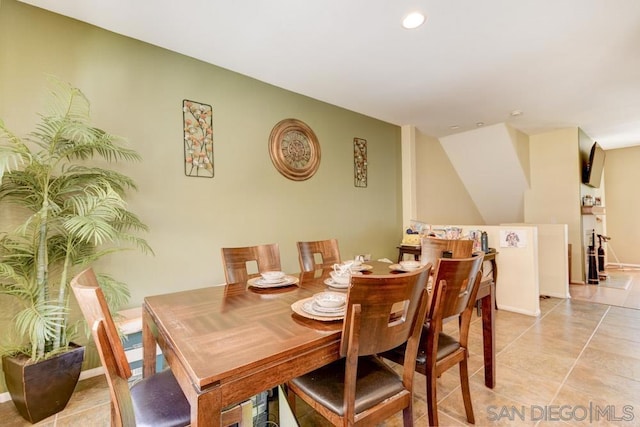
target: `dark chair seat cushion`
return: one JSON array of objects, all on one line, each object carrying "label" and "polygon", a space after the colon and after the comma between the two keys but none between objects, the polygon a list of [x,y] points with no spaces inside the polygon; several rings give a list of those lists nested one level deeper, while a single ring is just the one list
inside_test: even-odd
[{"label": "dark chair seat cushion", "polygon": [[[439,335],[438,349],[437,354],[437,360],[440,360],[460,348],[460,343],[454,338],[442,332]],[[421,337],[416,363],[416,371],[424,374],[425,370],[426,356],[425,352],[426,344],[426,339],[428,335],[428,325],[424,325]],[[397,363],[402,363],[406,345],[404,344],[383,354],[383,356]]]},{"label": "dark chair seat cushion", "polygon": [[[355,403],[355,412],[359,413],[396,394],[404,389],[401,379],[390,367],[373,355],[358,358],[357,381]],[[339,415],[344,415],[343,401],[344,391],[345,360],[344,358],[291,381],[315,400]]]},{"label": "dark chair seat cushion", "polygon": [[458,340],[440,331],[438,342],[437,360],[440,360],[447,356],[451,354],[460,348],[460,344]]},{"label": "dark chair seat cushion", "polygon": [[131,395],[137,426],[162,427],[174,427],[190,425],[190,406],[171,370],[167,369],[152,376],[143,379],[131,386]]}]

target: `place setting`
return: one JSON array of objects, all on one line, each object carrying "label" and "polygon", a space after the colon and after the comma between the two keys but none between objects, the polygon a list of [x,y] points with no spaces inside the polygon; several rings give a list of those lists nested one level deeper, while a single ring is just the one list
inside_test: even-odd
[{"label": "place setting", "polygon": [[332,321],[344,319],[346,304],[346,295],[342,293],[327,291],[313,295],[314,296],[297,301],[291,305],[292,310],[299,315],[308,318],[321,321]]},{"label": "place setting", "polygon": [[332,289],[344,291],[348,289],[350,284],[350,279],[352,275],[359,275],[373,268],[371,265],[364,264],[360,261],[356,260],[350,260],[342,263],[333,265],[333,271],[329,272],[331,277],[324,280],[324,283]]},{"label": "place setting", "polygon": [[281,271],[267,271],[261,273],[259,277],[250,278],[246,283],[251,287],[261,289],[280,288],[298,284],[299,280],[296,276],[287,275]]},{"label": "place setting", "polygon": [[415,260],[406,260],[399,263],[390,265],[389,264],[389,269],[393,271],[404,272],[410,272],[414,271],[418,269],[422,266],[420,262]]},{"label": "place setting", "polygon": [[365,272],[373,269],[373,266],[364,263],[360,260],[356,259],[357,260],[352,260],[344,261],[342,264],[338,264],[344,266],[348,266],[349,270],[353,273],[361,272]]}]

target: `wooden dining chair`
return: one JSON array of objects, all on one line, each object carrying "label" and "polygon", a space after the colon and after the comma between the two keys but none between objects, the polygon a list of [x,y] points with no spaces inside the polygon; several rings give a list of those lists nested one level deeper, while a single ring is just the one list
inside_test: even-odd
[{"label": "wooden dining chair", "polygon": [[[410,273],[391,275],[367,275],[353,276],[347,296],[345,319],[343,323],[340,353],[342,358],[330,364],[290,381],[288,385],[288,400],[294,407],[296,395],[308,404],[334,425],[374,425],[402,410],[404,426],[413,426],[412,402],[414,369],[420,334],[428,303],[426,284],[431,268],[431,264]],[[377,354],[396,347],[406,342],[402,374],[397,373],[380,359]]]},{"label": "wooden dining chair", "polygon": [[[467,258],[473,256],[473,245],[474,241],[469,239],[444,239],[425,237],[421,240],[421,263],[431,262],[435,266],[438,258],[442,257],[443,251],[451,251],[451,258]],[[485,283],[488,287],[493,282],[495,263],[485,262],[481,267],[483,278],[481,281],[481,289]],[[481,301],[476,301],[478,315],[481,315]]]},{"label": "wooden dining chair", "polygon": [[[436,380],[441,374],[453,366],[459,365],[461,386],[467,421],[472,424],[475,422],[470,392],[467,360],[469,356],[468,347],[468,337],[471,318],[481,278],[481,270],[484,254],[481,252],[470,258],[449,259],[441,258],[437,262],[432,286],[430,307],[426,317],[420,341],[420,350],[415,369],[426,376],[426,391],[429,422],[430,426],[438,426]],[[443,332],[443,321],[457,317],[459,321],[459,335],[457,339]],[[405,347],[399,347],[382,355],[398,363],[402,363],[405,351]]]},{"label": "wooden dining chair", "polygon": [[[336,263],[340,263],[341,261],[337,239],[328,239],[330,240],[315,241],[297,242],[300,269],[304,272],[313,271],[319,269],[332,267]],[[316,256],[320,257],[320,262],[317,263]]]},{"label": "wooden dining chair", "polygon": [[[107,303],[93,270],[89,268],[80,273],[72,279],[71,286],[83,314],[90,328],[102,363],[109,388],[111,401],[111,425],[115,427],[154,426],[185,426],[191,423],[191,410],[190,405],[169,368],[150,377],[146,377],[129,387],[128,380],[132,374],[116,326],[108,308]],[[224,411],[221,418],[222,425],[242,424],[242,407],[237,405]]]},{"label": "wooden dining chair", "polygon": [[224,269],[226,283],[242,283],[247,281],[249,277],[247,266],[247,262],[256,262],[258,272],[271,271],[281,271],[280,253],[278,244],[267,244],[247,247],[222,248],[222,258]]},{"label": "wooden dining chair", "polygon": [[423,237],[421,241],[421,263],[424,264],[431,263],[435,266],[439,258],[443,257],[443,253],[446,251],[451,251],[450,258],[469,258],[472,254],[474,241],[469,239],[442,239],[430,237]]}]

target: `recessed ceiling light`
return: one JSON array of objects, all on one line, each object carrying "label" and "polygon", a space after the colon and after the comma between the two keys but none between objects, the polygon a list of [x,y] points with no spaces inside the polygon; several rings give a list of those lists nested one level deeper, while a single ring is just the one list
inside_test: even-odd
[{"label": "recessed ceiling light", "polygon": [[425,21],[425,15],[420,12],[412,12],[405,17],[402,22],[402,26],[406,29],[414,29],[422,25]]},{"label": "recessed ceiling light", "polygon": [[477,122],[476,125],[478,127],[482,127],[486,124],[483,122]]},{"label": "recessed ceiling light", "polygon": [[458,125],[453,125],[449,127],[452,130],[456,130],[460,128],[460,126]]},{"label": "recessed ceiling light", "polygon": [[520,110],[514,110],[509,114],[513,117],[516,117],[521,115],[524,113]]}]

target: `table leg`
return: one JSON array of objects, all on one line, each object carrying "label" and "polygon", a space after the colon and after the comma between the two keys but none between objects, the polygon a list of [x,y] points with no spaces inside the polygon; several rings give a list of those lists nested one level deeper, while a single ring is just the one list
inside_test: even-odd
[{"label": "table leg", "polygon": [[143,355],[143,377],[150,377],[156,373],[156,341],[151,328],[153,321],[150,315],[143,307],[142,314],[142,333]]},{"label": "table leg", "polygon": [[191,403],[191,426],[193,427],[202,426],[221,427],[221,397],[219,392],[209,391],[198,395],[195,404]]},{"label": "table leg", "polygon": [[482,309],[483,340],[485,385],[490,388],[494,388],[495,382],[496,365],[495,362],[495,320],[494,316],[495,304],[495,285],[491,284],[491,290],[488,295],[481,299]]}]

